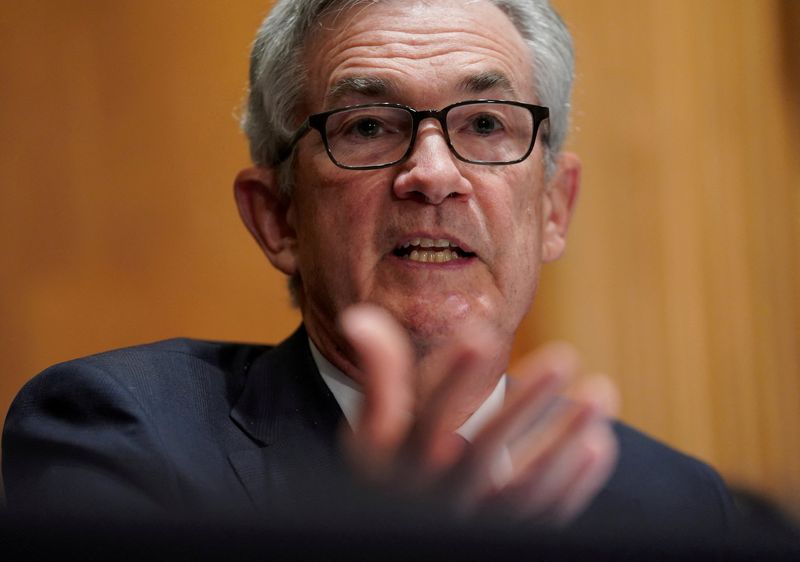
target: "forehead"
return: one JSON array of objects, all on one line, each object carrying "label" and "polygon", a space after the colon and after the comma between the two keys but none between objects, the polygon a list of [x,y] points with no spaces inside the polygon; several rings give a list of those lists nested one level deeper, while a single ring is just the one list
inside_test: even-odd
[{"label": "forehead", "polygon": [[500,89],[506,99],[515,98],[533,102],[533,68],[526,45],[510,19],[498,8],[486,1],[424,0],[386,0],[365,6],[361,5],[326,17],[307,45],[304,61],[308,75],[307,102],[315,109],[335,105],[354,88],[358,95],[390,98],[394,101],[410,101],[425,92],[431,97],[446,97],[483,89]]}]

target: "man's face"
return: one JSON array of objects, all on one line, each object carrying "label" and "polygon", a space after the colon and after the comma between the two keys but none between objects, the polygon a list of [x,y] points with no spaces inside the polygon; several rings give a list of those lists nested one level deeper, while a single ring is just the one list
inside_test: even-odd
[{"label": "man's face", "polygon": [[[410,159],[393,167],[367,171],[344,170],[331,163],[319,134],[314,130],[297,145],[294,189],[286,220],[296,236],[290,267],[303,279],[300,298],[304,321],[315,342],[330,341],[338,314],[351,304],[367,301],[386,308],[405,326],[419,349],[434,345],[470,320],[483,319],[509,341],[533,299],[541,262],[556,257],[545,242],[552,233],[549,225],[552,206],[545,181],[541,137],[529,159],[514,165],[486,166],[461,162],[450,152],[440,126],[435,120],[422,121]],[[360,103],[397,102],[418,109],[438,109],[466,99],[508,99],[536,103],[530,58],[520,35],[505,14],[488,2],[434,1],[398,1],[357,8],[326,21],[307,49],[308,87],[304,110],[313,113]],[[447,252],[436,249],[445,244],[450,246]]]}]

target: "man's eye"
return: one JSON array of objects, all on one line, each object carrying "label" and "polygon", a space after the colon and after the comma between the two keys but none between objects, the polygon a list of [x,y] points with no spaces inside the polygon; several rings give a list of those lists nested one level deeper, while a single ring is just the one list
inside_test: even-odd
[{"label": "man's eye", "polygon": [[502,126],[498,119],[491,115],[479,115],[473,118],[471,126],[472,130],[478,134],[487,135],[497,130],[502,128]]},{"label": "man's eye", "polygon": [[351,130],[354,133],[365,138],[373,138],[382,132],[382,126],[380,122],[371,118],[361,118],[352,125]]}]

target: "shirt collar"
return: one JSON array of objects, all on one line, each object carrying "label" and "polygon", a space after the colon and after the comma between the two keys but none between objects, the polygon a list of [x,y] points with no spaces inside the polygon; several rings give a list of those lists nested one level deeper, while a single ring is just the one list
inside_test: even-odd
[{"label": "shirt collar", "polygon": [[[358,384],[327,360],[319,351],[309,337],[309,344],[313,358],[324,381],[334,396],[350,426],[353,427],[357,420],[360,412],[363,400],[363,395]],[[494,389],[481,405],[459,428],[456,432],[470,442],[475,436],[502,407],[506,390],[506,375],[503,373]]]}]

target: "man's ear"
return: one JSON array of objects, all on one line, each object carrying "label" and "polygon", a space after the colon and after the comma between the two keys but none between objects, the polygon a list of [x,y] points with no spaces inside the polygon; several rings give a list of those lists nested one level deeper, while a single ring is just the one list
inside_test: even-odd
[{"label": "man's ear", "polygon": [[234,193],[240,216],[249,231],[275,268],[288,275],[293,275],[296,271],[296,234],[291,215],[291,199],[279,192],[277,170],[273,168],[253,167],[242,170],[238,173],[234,183]]},{"label": "man's ear", "polygon": [[556,169],[549,181],[545,192],[543,246],[542,259],[546,262],[552,261],[558,258],[563,254],[566,244],[566,235],[575,206],[580,188],[581,164],[579,158],[574,153],[562,152],[556,159]]}]

